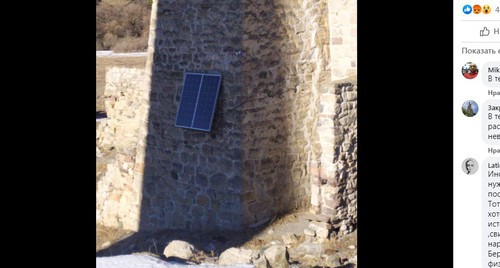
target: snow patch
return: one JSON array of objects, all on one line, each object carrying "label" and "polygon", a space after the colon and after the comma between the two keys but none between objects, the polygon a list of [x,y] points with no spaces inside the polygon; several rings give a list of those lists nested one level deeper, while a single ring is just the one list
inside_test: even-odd
[{"label": "snow patch", "polygon": [[218,267],[231,268],[254,268],[254,265],[243,265],[221,266],[209,264],[191,265],[184,264],[173,262],[168,262],[149,255],[136,254],[132,255],[124,255],[109,257],[96,257],[96,268],[138,268],[142,267],[146,268],[178,268],[176,267],[183,268],[195,267],[202,268],[214,268]]},{"label": "snow patch", "polygon": [[122,53],[115,53],[112,51],[96,51],[96,57],[143,57],[147,56],[147,52],[140,52]]}]

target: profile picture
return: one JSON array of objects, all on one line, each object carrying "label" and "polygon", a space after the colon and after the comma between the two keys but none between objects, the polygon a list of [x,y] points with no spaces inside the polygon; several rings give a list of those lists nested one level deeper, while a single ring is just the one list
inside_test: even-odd
[{"label": "profile picture", "polygon": [[472,100],[468,100],[464,102],[462,106],[462,111],[464,115],[468,117],[472,117],[476,115],[478,111],[478,106],[476,102]]},{"label": "profile picture", "polygon": [[466,158],[462,163],[462,169],[465,174],[470,175],[475,174],[478,169],[478,163],[475,159],[471,158]]},{"label": "profile picture", "polygon": [[465,78],[469,79],[473,79],[474,78],[478,75],[478,71],[479,71],[476,64],[471,62],[467,62],[466,64],[462,66],[462,74]]}]

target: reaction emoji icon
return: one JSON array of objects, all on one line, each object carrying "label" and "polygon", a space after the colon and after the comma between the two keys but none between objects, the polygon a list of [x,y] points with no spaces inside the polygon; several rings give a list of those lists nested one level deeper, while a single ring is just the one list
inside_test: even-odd
[{"label": "reaction emoji icon", "polygon": [[480,14],[482,10],[482,7],[479,5],[474,5],[473,8],[473,13],[476,14]]},{"label": "reaction emoji icon", "polygon": [[482,9],[484,14],[489,14],[491,11],[491,7],[488,5],[483,5],[483,8]]},{"label": "reaction emoji icon", "polygon": [[468,15],[468,14],[472,13],[472,6],[471,6],[467,4],[463,7],[463,10],[464,14]]}]

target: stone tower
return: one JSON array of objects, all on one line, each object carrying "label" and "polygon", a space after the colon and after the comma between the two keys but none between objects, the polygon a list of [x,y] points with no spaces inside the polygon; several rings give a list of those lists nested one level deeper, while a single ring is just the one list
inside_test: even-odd
[{"label": "stone tower", "polygon": [[[357,221],[357,201],[356,68],[356,1],[324,0],[154,0],[153,4],[147,65],[142,93],[136,112],[138,119],[137,142],[127,154],[133,161],[122,171],[120,187],[109,188],[103,196],[115,195],[116,199],[105,201],[97,200],[97,222],[107,225],[115,225],[134,230],[160,230],[166,228],[200,230],[238,229],[267,222],[273,217],[297,208],[308,208],[323,219],[339,226],[342,234],[352,231]],[[211,132],[206,132],[174,127],[185,72],[213,72],[222,73],[222,82]]]},{"label": "stone tower", "polygon": [[466,110],[467,114],[473,114],[473,112],[471,102],[468,102],[468,105]]}]

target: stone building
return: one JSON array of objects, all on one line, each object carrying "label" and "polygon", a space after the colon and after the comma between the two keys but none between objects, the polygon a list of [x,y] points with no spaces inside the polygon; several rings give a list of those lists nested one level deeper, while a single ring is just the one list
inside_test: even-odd
[{"label": "stone building", "polygon": [[466,109],[466,114],[471,115],[469,114],[474,114],[474,112],[473,112],[471,103],[469,100],[468,105]]},{"label": "stone building", "polygon": [[[275,216],[300,208],[308,208],[322,219],[340,227],[340,235],[355,229],[357,218],[357,151],[356,0],[153,0],[148,58],[145,70],[114,68],[107,72],[106,85],[108,121],[98,128],[98,144],[102,147],[113,147],[117,150],[116,161],[108,165],[108,171],[98,183],[96,191],[96,223],[133,230],[160,230],[165,228],[199,230],[237,229],[265,223]],[[211,131],[206,132],[174,127],[185,72],[214,72],[222,73],[222,82]]]}]

